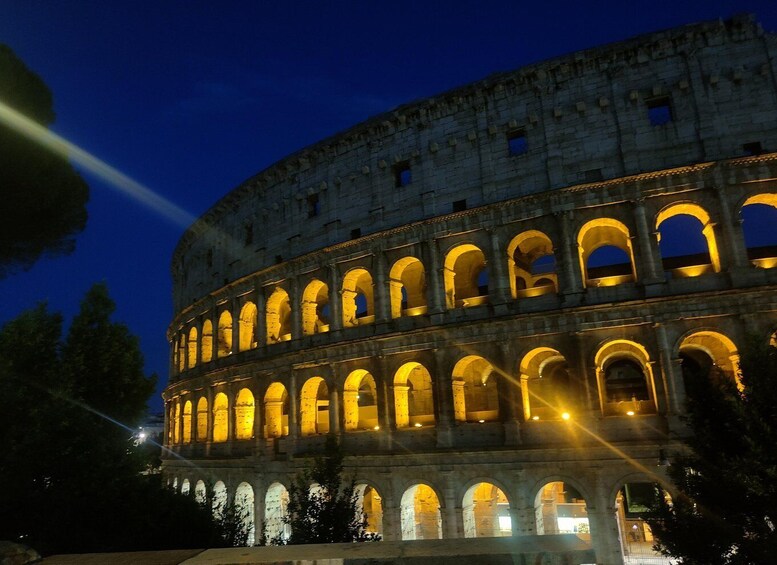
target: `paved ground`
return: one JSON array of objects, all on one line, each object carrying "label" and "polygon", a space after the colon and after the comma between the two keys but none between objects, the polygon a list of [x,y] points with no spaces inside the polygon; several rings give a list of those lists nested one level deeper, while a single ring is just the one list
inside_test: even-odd
[{"label": "paved ground", "polygon": [[193,550],[181,550],[159,551],[140,552],[81,554],[57,555],[45,558],[40,562],[44,565],[178,565],[203,552],[202,548]]}]

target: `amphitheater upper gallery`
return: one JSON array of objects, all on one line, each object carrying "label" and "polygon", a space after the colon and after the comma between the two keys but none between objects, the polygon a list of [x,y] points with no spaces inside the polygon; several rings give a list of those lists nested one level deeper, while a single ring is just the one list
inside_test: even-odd
[{"label": "amphitheater upper gallery", "polygon": [[683,437],[684,373],[691,370],[737,379],[739,349],[749,334],[769,341],[777,326],[777,127],[777,38],[747,16],[686,26],[580,52],[491,77],[384,113],[282,159],[227,194],[183,234],[172,259],[175,313],[168,332],[171,349],[170,382],[165,391],[167,444],[174,454],[163,461],[172,485],[218,507],[231,498],[250,509],[250,521],[279,534],[290,480],[333,435],[343,450],[371,528],[388,540],[570,533],[590,542],[599,563],[621,563],[651,553],[652,535],[640,515],[656,481],[672,494],[661,463]]}]

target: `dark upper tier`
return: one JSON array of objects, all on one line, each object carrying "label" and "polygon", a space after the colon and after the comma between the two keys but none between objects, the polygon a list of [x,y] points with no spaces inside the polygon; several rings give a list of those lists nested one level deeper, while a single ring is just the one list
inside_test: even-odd
[{"label": "dark upper tier", "polygon": [[571,185],[700,162],[730,158],[777,147],[777,36],[764,33],[751,16],[697,24],[643,36],[608,46],[583,51],[502,74],[384,113],[283,159],[231,191],[186,231],[177,247],[172,264],[176,312],[228,282],[296,256],[349,239],[450,212]]}]

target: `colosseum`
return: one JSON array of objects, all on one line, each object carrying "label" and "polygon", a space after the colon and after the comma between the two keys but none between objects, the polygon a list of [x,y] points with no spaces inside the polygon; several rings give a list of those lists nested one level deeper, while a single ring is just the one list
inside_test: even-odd
[{"label": "colosseum", "polygon": [[290,479],[334,436],[343,451],[371,529],[392,540],[574,533],[592,546],[598,564],[621,564],[653,559],[651,531],[641,519],[647,493],[664,480],[666,461],[684,435],[684,371],[693,368],[737,376],[738,346],[752,333],[768,341],[777,326],[777,152],[777,39],[747,16],[686,26],[568,55],[502,74],[379,115],[279,161],[228,193],[183,234],[172,259],[175,313],[167,334],[171,348],[170,380],[165,392],[167,453],[162,469],[174,487],[215,505],[236,499],[271,536],[280,533]]}]

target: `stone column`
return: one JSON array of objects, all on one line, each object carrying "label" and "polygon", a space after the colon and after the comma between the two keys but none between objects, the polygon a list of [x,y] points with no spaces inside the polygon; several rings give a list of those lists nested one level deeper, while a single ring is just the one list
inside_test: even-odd
[{"label": "stone column", "polygon": [[381,354],[377,359],[377,366],[380,372],[380,375],[372,375],[376,383],[377,400],[378,408],[378,423],[380,427],[381,440],[383,448],[387,450],[391,448],[393,441],[393,433],[396,427],[394,408],[393,383],[393,379],[389,372],[387,359]]},{"label": "stone column", "polygon": [[634,210],[634,214],[639,244],[639,260],[635,259],[637,270],[643,284],[649,284],[662,281],[663,266],[659,264],[661,260],[660,251],[657,246],[655,237],[651,238],[652,232],[649,227],[645,209],[645,198],[639,198],[632,202]]},{"label": "stone column", "polygon": [[[589,372],[586,361],[589,352],[585,349],[586,345],[585,340],[582,333],[579,332],[571,334],[577,359],[576,376],[584,398],[584,404],[580,407],[589,413],[601,408],[601,400],[598,393],[598,382],[594,379],[593,384]],[[574,376],[570,374],[570,377]]]},{"label": "stone column", "polygon": [[343,326],[342,315],[342,299],[340,285],[340,279],[337,266],[336,264],[329,264],[329,295],[330,317],[330,331],[336,331],[341,330]]},{"label": "stone column", "polygon": [[212,387],[208,387],[207,390],[208,409],[207,416],[207,442],[212,444],[213,440],[214,416],[214,396]]},{"label": "stone column", "polygon": [[263,480],[259,479],[260,480],[254,480],[252,486],[254,493],[254,505],[253,512],[254,516],[255,538],[255,543],[257,543],[264,537],[264,533],[262,530],[265,518],[265,509],[266,487]]},{"label": "stone column", "polygon": [[235,297],[230,298],[230,309],[232,316],[232,341],[230,353],[234,354],[240,351],[240,311],[238,299]]},{"label": "stone column", "polygon": [[593,548],[596,554],[596,562],[608,565],[623,565],[623,554],[617,517],[617,509],[614,502],[607,499],[607,488],[599,484],[595,492],[594,500],[586,500],[587,511],[591,532],[591,539]]},{"label": "stone column", "polygon": [[375,276],[373,281],[376,323],[386,322],[391,319],[390,302],[388,291],[389,279],[386,272],[386,258],[382,250],[376,248],[373,253],[374,258]]},{"label": "stone column", "polygon": [[524,419],[524,412],[521,400],[523,390],[520,377],[513,375],[514,359],[512,348],[509,343],[499,343],[499,349],[498,370],[500,390],[500,414],[504,408],[502,415],[505,429],[505,445],[517,445],[521,443],[521,423]]},{"label": "stone column", "polygon": [[444,311],[445,306],[444,287],[442,279],[440,259],[435,239],[431,239],[426,242],[424,247],[427,257],[426,263],[428,276],[427,297],[429,306],[428,310],[430,314],[438,314]]},{"label": "stone column", "polygon": [[556,212],[554,215],[560,225],[561,240],[560,247],[562,251],[562,256],[558,266],[560,285],[559,292],[562,294],[572,294],[581,292],[583,290],[582,277],[576,239],[571,229],[572,211],[566,211],[564,212]]},{"label": "stone column", "polygon": [[437,447],[450,447],[452,444],[452,435],[451,430],[454,425],[454,411],[453,393],[451,376],[444,373],[446,367],[445,360],[445,351],[438,349],[434,350],[433,386],[436,393],[437,415]]},{"label": "stone column", "polygon": [[341,432],[341,428],[340,424],[341,420],[340,415],[340,393],[334,381],[329,392],[329,423],[330,427],[329,432],[334,435],[339,436]]},{"label": "stone column", "polygon": [[715,179],[717,196],[719,201],[723,232],[723,241],[718,241],[718,249],[724,251],[722,259],[722,266],[728,270],[748,267],[750,263],[748,258],[746,244],[739,216],[734,217],[725,189],[725,182],[721,175],[717,174]]},{"label": "stone column", "polygon": [[456,539],[464,537],[463,510],[460,503],[458,503],[453,495],[445,494],[445,507],[441,509],[442,526],[443,534],[443,539]]},{"label": "stone column", "polygon": [[489,300],[495,304],[507,303],[510,298],[510,286],[505,267],[507,260],[506,253],[502,252],[501,238],[497,232],[492,230],[490,233],[491,253],[491,276],[489,292],[490,295]]},{"label": "stone column", "polygon": [[302,329],[302,302],[299,290],[298,278],[294,277],[290,281],[290,296],[289,300],[291,309],[291,327],[292,339],[298,339],[303,336]]},{"label": "stone column", "polygon": [[685,409],[685,388],[682,376],[680,364],[680,359],[674,357],[672,351],[668,338],[665,324],[661,323],[655,323],[653,327],[655,331],[660,355],[660,365],[664,383],[664,387],[668,398],[667,413],[678,415],[683,413]]},{"label": "stone column", "polygon": [[288,416],[289,428],[289,438],[295,443],[300,434],[299,423],[299,397],[297,383],[297,377],[296,372],[292,369],[289,381],[288,397],[289,403],[289,412]]},{"label": "stone column", "polygon": [[391,496],[384,495],[382,511],[383,511],[383,539],[387,541],[398,541],[402,539],[401,532],[401,520],[400,516],[401,510],[401,505],[394,502]]},{"label": "stone column", "polygon": [[255,295],[255,300],[257,308],[257,316],[256,333],[255,337],[257,343],[257,347],[262,347],[266,345],[267,341],[266,314],[266,301],[264,291],[264,289],[257,284]]}]

